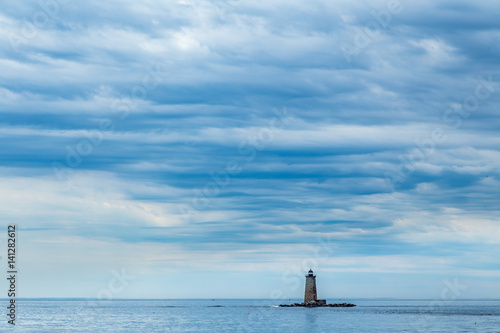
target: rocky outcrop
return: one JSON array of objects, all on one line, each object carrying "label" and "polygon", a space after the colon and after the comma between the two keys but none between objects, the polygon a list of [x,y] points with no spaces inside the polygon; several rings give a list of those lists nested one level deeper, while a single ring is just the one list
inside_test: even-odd
[{"label": "rocky outcrop", "polygon": [[357,305],[350,303],[337,303],[331,304],[321,303],[313,301],[309,301],[309,302],[298,303],[294,303],[289,305],[288,304],[284,304],[278,305],[281,307],[354,307]]}]

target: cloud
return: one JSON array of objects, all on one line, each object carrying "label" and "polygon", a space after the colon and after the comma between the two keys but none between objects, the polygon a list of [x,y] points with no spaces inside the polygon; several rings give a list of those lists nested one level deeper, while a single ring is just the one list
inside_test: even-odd
[{"label": "cloud", "polygon": [[[433,1],[401,2],[402,9],[381,26],[377,18],[389,8],[386,0],[366,3],[318,1],[313,4],[277,0],[263,3],[240,1],[168,1],[164,2],[96,1],[62,4],[43,22],[33,21],[47,11],[37,3],[11,3],[0,11],[0,55],[1,203],[4,223],[16,223],[29,238],[48,237],[27,247],[32,270],[41,261],[51,265],[64,255],[62,249],[77,255],[87,243],[111,266],[116,256],[120,265],[138,265],[138,274],[161,290],[164,276],[186,269],[214,280],[213,270],[233,272],[255,271],[255,278],[280,280],[283,271],[312,257],[319,238],[329,237],[336,246],[336,255],[317,264],[327,275],[339,271],[348,291],[353,271],[375,280],[387,291],[381,275],[398,273],[409,277],[421,271],[432,279],[448,274],[463,274],[469,278],[498,276],[493,254],[497,248],[499,160],[498,119],[499,93],[498,42],[500,27],[495,12],[498,2]],[[79,261],[100,271],[95,278],[105,281],[101,266],[79,256],[68,266],[77,267]],[[348,61],[342,44],[357,48]],[[228,165],[238,165],[238,171],[228,174]],[[375,35],[365,28],[379,24]],[[91,293],[91,283],[80,296]],[[444,136],[436,141],[436,130]]]}]

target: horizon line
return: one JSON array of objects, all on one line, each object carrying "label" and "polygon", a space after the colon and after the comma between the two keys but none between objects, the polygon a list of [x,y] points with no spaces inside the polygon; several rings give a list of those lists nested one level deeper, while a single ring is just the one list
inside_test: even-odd
[{"label": "horizon line", "polygon": [[[77,297],[17,297],[16,300],[82,300],[105,301],[128,301],[151,300],[223,300],[266,300],[275,301],[298,300],[303,298],[287,298],[279,299],[257,298],[115,298],[109,299]],[[325,299],[344,300],[368,300],[391,301],[433,301],[437,298],[397,298],[385,297],[363,298],[327,298]],[[442,302],[471,301],[500,301],[500,298],[462,298],[464,299],[444,300]],[[0,301],[7,301],[11,298],[0,298]]]}]

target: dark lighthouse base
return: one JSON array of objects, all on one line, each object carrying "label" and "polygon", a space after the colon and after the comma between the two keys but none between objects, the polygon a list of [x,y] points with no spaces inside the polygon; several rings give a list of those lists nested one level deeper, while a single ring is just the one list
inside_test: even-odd
[{"label": "dark lighthouse base", "polygon": [[294,303],[289,305],[287,304],[281,304],[278,306],[283,307],[312,307],[310,308],[317,307],[354,307],[357,305],[350,303],[341,303],[327,304],[325,300],[320,300],[316,301],[312,301],[300,303]]}]

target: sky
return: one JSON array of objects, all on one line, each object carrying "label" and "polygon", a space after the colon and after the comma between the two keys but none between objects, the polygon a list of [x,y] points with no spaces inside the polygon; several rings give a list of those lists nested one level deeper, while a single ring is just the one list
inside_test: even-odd
[{"label": "sky", "polygon": [[5,245],[9,223],[17,225],[19,297],[150,298],[302,298],[305,272],[312,268],[317,275],[319,297],[329,299],[382,297],[443,299],[470,298],[500,298],[500,134],[500,20],[500,1],[428,0],[347,1],[243,0],[104,1],[44,0],[3,2],[0,13],[0,219],[6,230],[0,239]]}]

